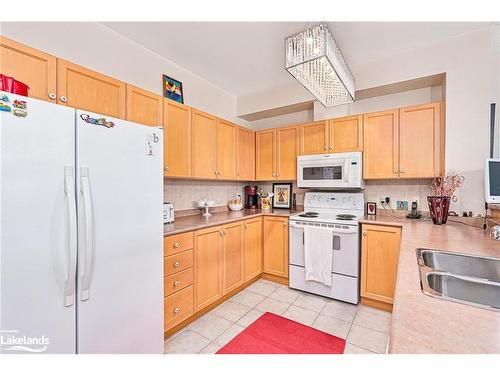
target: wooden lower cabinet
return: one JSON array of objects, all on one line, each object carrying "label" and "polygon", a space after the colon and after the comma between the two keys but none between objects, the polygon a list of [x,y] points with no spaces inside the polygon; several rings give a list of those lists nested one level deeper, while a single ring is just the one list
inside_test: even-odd
[{"label": "wooden lower cabinet", "polygon": [[397,273],[400,248],[401,234],[401,227],[381,225],[362,224],[362,247],[361,270],[361,291],[362,303],[381,309],[391,311],[393,302]]},{"label": "wooden lower cabinet", "polygon": [[244,269],[244,232],[243,234],[244,225],[242,221],[238,222],[232,223],[223,226],[223,295],[225,295],[243,284],[245,280]]},{"label": "wooden lower cabinet", "polygon": [[190,287],[184,289],[169,296],[164,298],[164,329],[165,331],[170,329],[184,320],[193,315],[193,286],[188,286]]},{"label": "wooden lower cabinet", "polygon": [[223,288],[222,284],[223,270],[223,230],[222,226],[218,226],[196,231],[194,235],[194,308],[196,312],[213,303],[223,296]]},{"label": "wooden lower cabinet", "polygon": [[183,321],[193,315],[194,309],[194,292],[193,281],[194,277],[193,258],[193,233],[189,232],[164,238],[164,304],[164,330],[167,331]]},{"label": "wooden lower cabinet", "polygon": [[262,273],[262,250],[263,252],[262,243],[262,217],[257,218],[244,221],[244,253],[245,257],[244,262],[244,270],[245,282],[250,280],[258,276]]},{"label": "wooden lower cabinet", "polygon": [[264,216],[263,222],[264,244],[264,267],[263,272],[269,274],[285,278],[288,278],[288,217]]}]

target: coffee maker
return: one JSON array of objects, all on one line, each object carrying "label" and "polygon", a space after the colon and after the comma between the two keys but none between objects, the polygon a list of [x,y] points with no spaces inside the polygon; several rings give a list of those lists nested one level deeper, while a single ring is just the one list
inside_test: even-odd
[{"label": "coffee maker", "polygon": [[250,209],[254,209],[258,208],[258,187],[256,186],[245,186],[245,208]]}]

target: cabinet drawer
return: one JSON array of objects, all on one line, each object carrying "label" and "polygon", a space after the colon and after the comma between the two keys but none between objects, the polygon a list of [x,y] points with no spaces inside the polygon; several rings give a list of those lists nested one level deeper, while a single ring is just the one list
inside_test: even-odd
[{"label": "cabinet drawer", "polygon": [[168,330],[189,317],[193,314],[193,286],[184,289],[169,296],[164,298],[164,322],[165,330]]},{"label": "cabinet drawer", "polygon": [[192,267],[193,265],[193,250],[188,250],[188,251],[165,257],[164,260],[164,277],[169,276],[173,274]]},{"label": "cabinet drawer", "polygon": [[193,268],[189,268],[185,270],[164,278],[164,297],[168,296],[189,286],[193,284]]},{"label": "cabinet drawer", "polygon": [[193,248],[193,232],[187,232],[189,233],[184,233],[172,236],[166,237],[164,239],[164,256],[168,256],[182,252]]}]

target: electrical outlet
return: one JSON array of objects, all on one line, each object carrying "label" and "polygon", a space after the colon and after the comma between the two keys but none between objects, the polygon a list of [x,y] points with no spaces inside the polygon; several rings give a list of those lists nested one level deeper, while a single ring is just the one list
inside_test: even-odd
[{"label": "electrical outlet", "polygon": [[408,209],[408,201],[402,201],[398,200],[397,203],[397,210],[403,210],[407,211]]}]

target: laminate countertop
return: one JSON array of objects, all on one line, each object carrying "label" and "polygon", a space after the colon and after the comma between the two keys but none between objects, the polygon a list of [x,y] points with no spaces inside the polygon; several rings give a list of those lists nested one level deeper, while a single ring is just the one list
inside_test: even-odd
[{"label": "laminate countertop", "polygon": [[420,281],[416,255],[416,248],[428,248],[500,258],[500,242],[489,238],[488,234],[480,228],[450,221],[445,225],[435,225],[429,220],[413,220],[382,216],[366,217],[361,223],[388,225],[397,225],[402,227],[402,235],[389,345],[389,353],[403,354],[424,353],[500,353],[500,312],[493,311],[431,297],[423,294],[420,287]]},{"label": "laminate countertop", "polygon": [[292,211],[294,210],[280,209],[274,209],[269,211],[265,211],[258,209],[243,209],[239,211],[227,211],[214,213],[209,217],[207,218],[201,215],[193,215],[180,217],[175,219],[174,223],[168,224],[164,224],[164,236],[168,236],[185,232],[187,232],[224,224],[236,221],[250,219],[254,217],[265,216],[277,216],[288,217],[297,213],[302,212],[302,210]]}]

